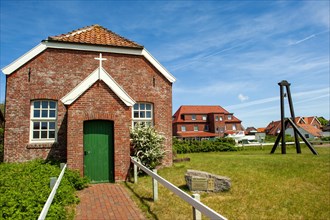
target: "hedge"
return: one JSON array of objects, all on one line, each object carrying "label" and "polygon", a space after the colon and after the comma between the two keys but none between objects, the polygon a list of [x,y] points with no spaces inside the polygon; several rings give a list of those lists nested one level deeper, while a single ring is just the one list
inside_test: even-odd
[{"label": "hedge", "polygon": [[174,138],[173,141],[173,150],[174,154],[192,153],[205,152],[209,152],[230,151],[236,151],[239,149],[235,147],[235,142],[233,139],[229,138],[217,138],[213,140],[205,140],[201,141],[191,140],[187,141]]}]

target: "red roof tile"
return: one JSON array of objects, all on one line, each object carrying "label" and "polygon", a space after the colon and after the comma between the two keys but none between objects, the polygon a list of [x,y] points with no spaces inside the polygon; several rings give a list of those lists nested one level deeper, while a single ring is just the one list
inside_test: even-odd
[{"label": "red roof tile", "polygon": [[52,36],[48,37],[48,41],[64,42],[71,43],[89,44],[111,46],[119,47],[140,48],[144,47],[140,45],[117,34],[101,26],[96,24],[96,25],[89,26],[79,29],[73,31],[66,34],[56,35],[58,36]]},{"label": "red roof tile", "polygon": [[298,124],[298,126],[305,130],[307,132],[311,134],[316,137],[318,137],[322,136],[322,131],[320,129],[316,128],[312,125],[308,124]]},{"label": "red roof tile", "polygon": [[257,132],[260,133],[264,133],[266,128],[257,128]]},{"label": "red roof tile", "polygon": [[180,107],[178,111],[179,111],[183,114],[199,114],[216,113],[227,113],[229,112],[219,106],[184,106],[184,105]]},{"label": "red roof tile", "polygon": [[[173,116],[174,118],[173,123],[180,122],[184,121],[182,119],[181,121],[180,115],[185,114],[183,115],[190,114],[195,114],[202,115],[200,114],[218,113],[227,115],[230,114],[232,114],[220,106],[204,106],[200,105],[196,106],[183,106],[185,105],[181,106],[180,107]],[[232,115],[232,120],[227,120],[225,121],[229,123],[232,122],[234,123],[241,122],[238,118]]]},{"label": "red roof tile", "polygon": [[265,128],[265,132],[270,135],[277,135],[279,130],[281,130],[281,121],[271,121],[273,122],[269,123],[267,127]]}]

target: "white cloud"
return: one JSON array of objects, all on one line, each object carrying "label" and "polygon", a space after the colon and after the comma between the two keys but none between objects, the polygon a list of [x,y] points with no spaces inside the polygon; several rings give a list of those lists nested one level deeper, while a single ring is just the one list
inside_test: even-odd
[{"label": "white cloud", "polygon": [[296,45],[308,40],[317,36],[314,34],[311,35],[303,39],[297,41],[289,44],[290,45]]},{"label": "white cloud", "polygon": [[243,102],[249,99],[249,97],[248,96],[244,96],[244,95],[240,93],[238,96],[238,99],[242,102]]}]

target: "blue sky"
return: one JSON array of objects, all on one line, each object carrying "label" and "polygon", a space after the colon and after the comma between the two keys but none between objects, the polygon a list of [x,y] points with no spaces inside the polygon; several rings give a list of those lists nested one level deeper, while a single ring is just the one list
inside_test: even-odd
[{"label": "blue sky", "polygon": [[[280,118],[279,94],[278,82],[285,79],[290,82],[296,116],[323,116],[329,120],[330,79],[329,66],[329,1],[176,1],[15,1],[1,0],[0,67],[4,67],[31,49],[49,36],[57,35],[94,24],[98,24],[142,45],[178,79],[173,86],[173,113],[182,105],[220,105],[243,121],[244,126],[265,127],[269,122]],[[1,74],[0,98],[3,102],[5,95],[5,76]]]}]

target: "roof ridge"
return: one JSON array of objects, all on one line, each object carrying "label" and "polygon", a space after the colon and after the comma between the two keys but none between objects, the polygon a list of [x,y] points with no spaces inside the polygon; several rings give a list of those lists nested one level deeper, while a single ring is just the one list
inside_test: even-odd
[{"label": "roof ridge", "polygon": [[55,36],[50,36],[47,38],[62,38],[77,35],[75,34],[79,34],[87,31],[90,30],[96,26],[100,26],[96,24],[94,25],[88,26],[81,28],[78,29],[67,33],[68,34],[63,34]]},{"label": "roof ridge", "polygon": [[57,35],[53,36],[49,36],[47,40],[50,41],[58,41],[72,43],[83,43],[101,45],[107,45],[114,46],[139,48],[143,48],[143,46],[116,33],[98,24],[94,24],[92,25],[83,27],[64,34]]}]

